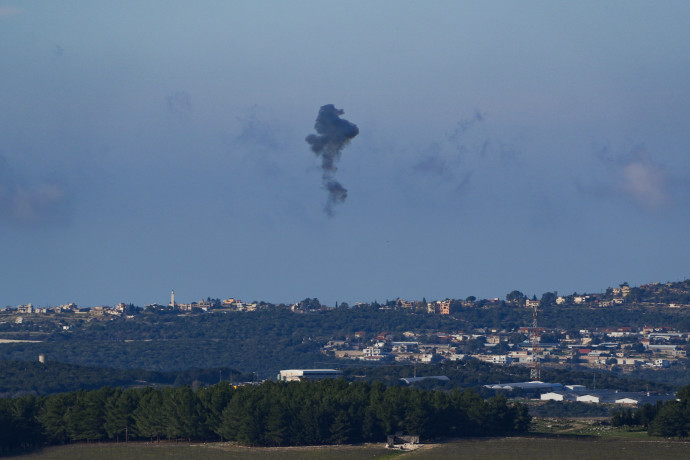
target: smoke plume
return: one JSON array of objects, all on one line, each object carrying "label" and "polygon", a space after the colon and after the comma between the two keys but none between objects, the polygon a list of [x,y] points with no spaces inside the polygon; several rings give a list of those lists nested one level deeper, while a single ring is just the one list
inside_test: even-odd
[{"label": "smoke plume", "polygon": [[343,149],[359,132],[358,126],[340,117],[345,111],[336,108],[331,103],[320,108],[314,127],[318,135],[311,134],[306,137],[306,142],[310,144],[312,151],[322,160],[322,180],[323,186],[328,192],[328,198],[324,211],[330,216],[334,215],[333,205],[344,202],[347,197],[347,191],[334,177],[337,170],[336,164],[340,157]]}]

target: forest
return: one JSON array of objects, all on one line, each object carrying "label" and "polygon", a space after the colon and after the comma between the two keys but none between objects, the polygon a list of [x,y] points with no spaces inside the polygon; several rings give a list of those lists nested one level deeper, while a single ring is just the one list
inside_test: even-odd
[{"label": "forest", "polygon": [[250,446],[316,445],[383,441],[386,435],[401,432],[418,435],[424,440],[441,437],[494,436],[524,433],[529,429],[530,419],[525,405],[507,402],[506,397],[498,396],[485,400],[472,390],[443,392],[367,383],[349,383],[342,379],[312,382],[272,382],[236,387],[226,382],[195,390],[188,386],[157,389],[151,387],[123,389],[107,387],[39,397],[31,395],[0,400],[0,445],[4,451],[76,442],[178,439],[190,441],[231,441]]}]

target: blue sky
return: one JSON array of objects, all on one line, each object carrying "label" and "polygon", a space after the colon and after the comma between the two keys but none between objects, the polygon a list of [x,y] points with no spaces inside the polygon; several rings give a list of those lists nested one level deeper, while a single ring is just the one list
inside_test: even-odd
[{"label": "blue sky", "polygon": [[[690,64],[687,2],[459,2],[455,1],[247,2],[0,2],[0,165],[1,305],[53,305],[73,301],[83,305],[166,302],[173,287],[180,302],[212,296],[287,303],[314,296],[327,303],[394,299],[501,297],[515,288],[527,294],[597,292],[626,281],[632,284],[689,278],[690,130]],[[324,213],[328,193],[322,187],[320,161],[306,143],[321,105],[334,104],[361,131],[343,151],[334,177],[348,189],[347,200]]]}]

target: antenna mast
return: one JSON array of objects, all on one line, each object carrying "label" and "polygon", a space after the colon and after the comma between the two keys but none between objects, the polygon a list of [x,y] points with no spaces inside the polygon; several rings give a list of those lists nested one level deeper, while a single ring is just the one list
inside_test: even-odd
[{"label": "antenna mast", "polygon": [[541,379],[540,370],[540,361],[538,357],[539,351],[539,340],[540,342],[538,326],[538,304],[533,305],[533,322],[530,334],[530,340],[532,351],[532,360],[530,374],[531,381],[540,381]]}]

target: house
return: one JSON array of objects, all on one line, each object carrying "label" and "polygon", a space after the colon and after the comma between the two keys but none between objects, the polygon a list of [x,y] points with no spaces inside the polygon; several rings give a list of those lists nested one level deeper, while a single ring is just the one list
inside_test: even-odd
[{"label": "house", "polygon": [[526,299],[525,302],[525,307],[530,308],[540,307],[539,306],[539,301],[534,299]]},{"label": "house", "polygon": [[670,363],[668,360],[664,359],[655,359],[654,361],[654,365],[655,367],[666,368],[670,367]]},{"label": "house", "polygon": [[362,357],[363,355],[363,351],[359,350],[334,350],[333,353],[334,353],[334,357],[344,359],[358,359]]},{"label": "house", "polygon": [[504,355],[490,355],[491,360],[489,362],[496,364],[508,365],[515,361],[512,357]]},{"label": "house", "polygon": [[617,365],[630,366],[638,366],[642,364],[642,361],[638,359],[625,357],[617,357],[616,359],[616,363]]},{"label": "house", "polygon": [[391,344],[393,352],[404,353],[412,352],[418,350],[419,343],[415,341],[410,341],[408,342],[392,342]]}]

